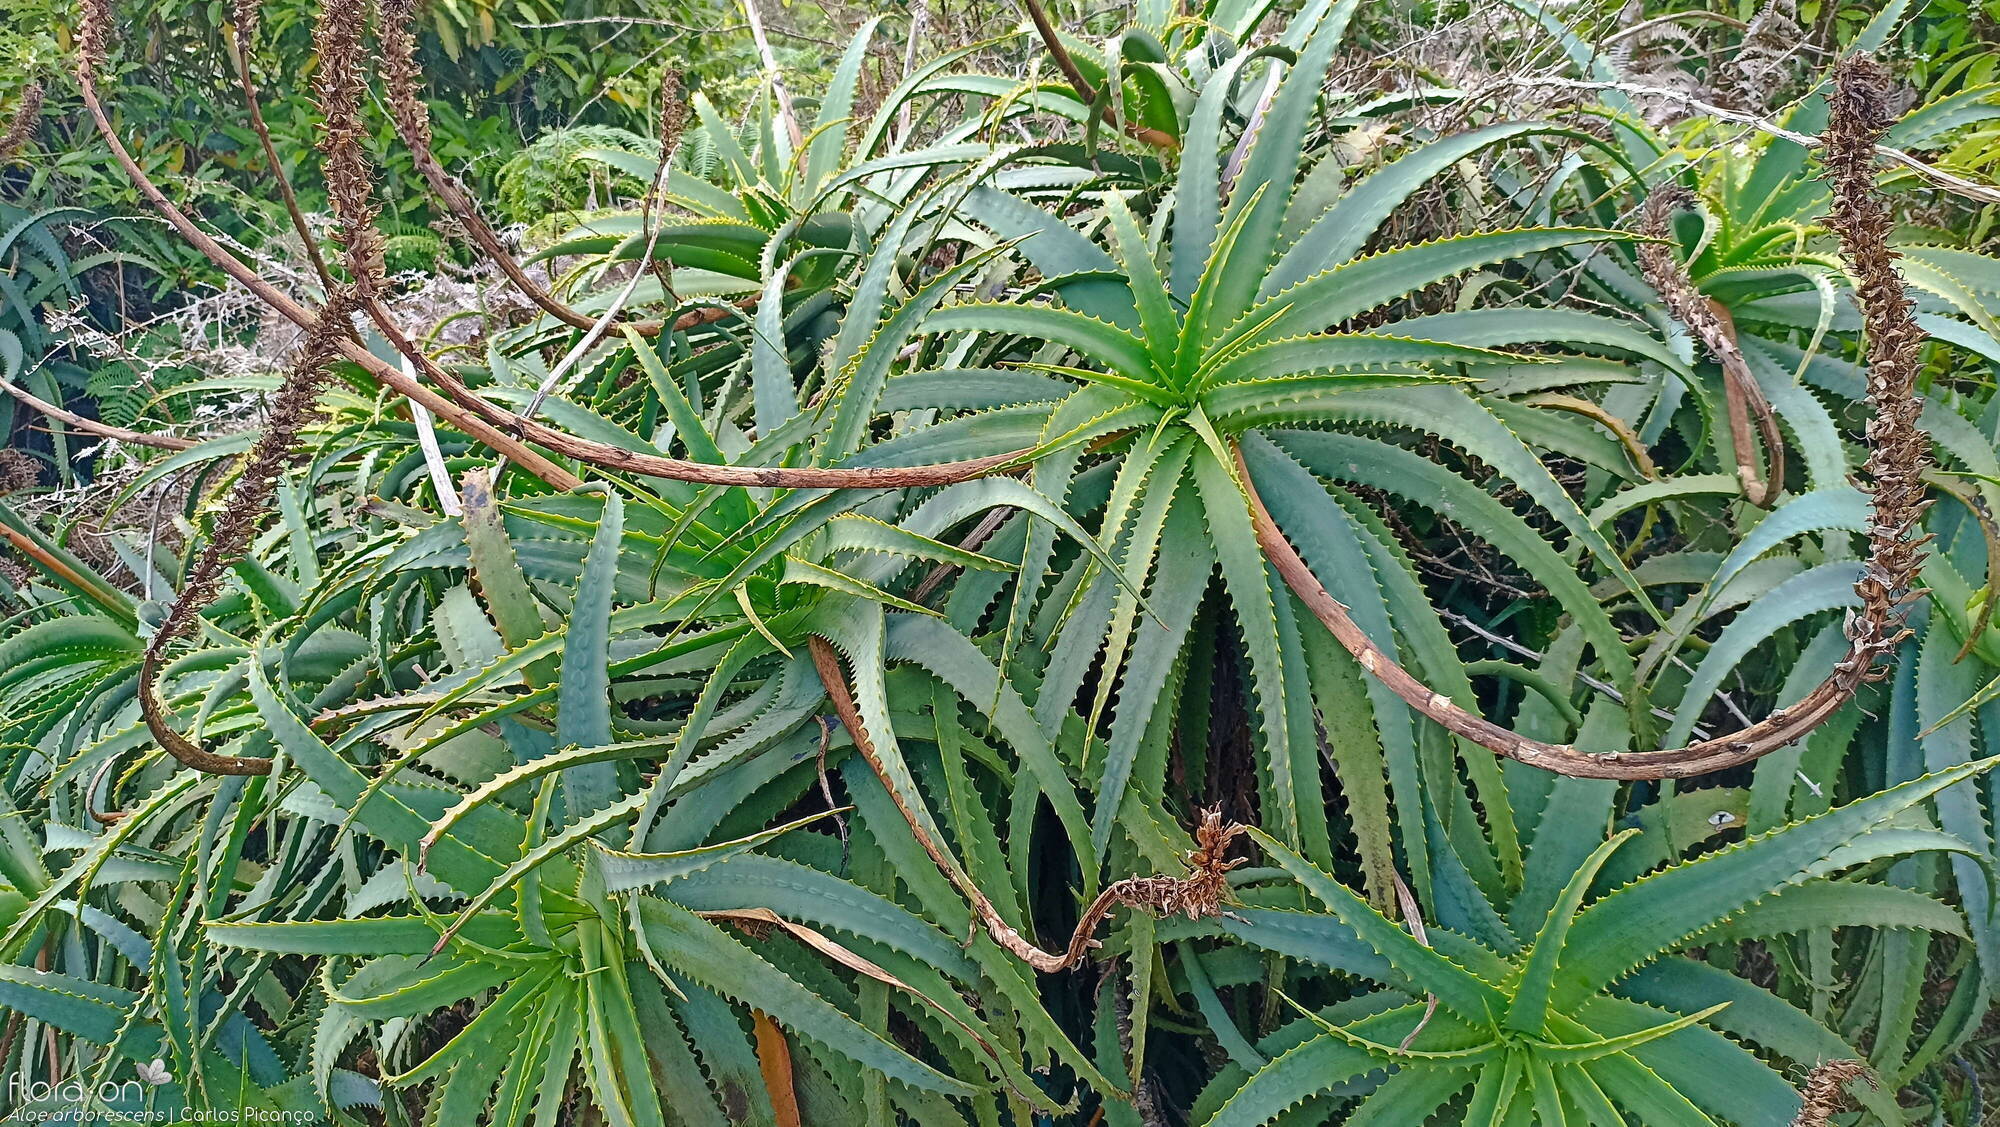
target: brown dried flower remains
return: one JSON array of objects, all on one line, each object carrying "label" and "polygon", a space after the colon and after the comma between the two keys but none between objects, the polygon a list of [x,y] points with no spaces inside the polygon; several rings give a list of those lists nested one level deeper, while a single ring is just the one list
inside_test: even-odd
[{"label": "brown dried flower remains", "polygon": [[362,299],[371,300],[380,293],[384,272],[384,238],[374,224],[377,210],[372,198],[372,172],[362,145],[367,135],[360,110],[368,87],[364,59],[367,17],[366,0],[329,0],[322,9],[315,33],[319,67],[313,83],[324,125],[319,143],[330,202],[340,222],[348,269]]},{"label": "brown dried flower remains", "polygon": [[[1645,278],[1661,296],[1670,312],[1687,327],[1718,362],[1723,370],[1725,395],[1738,476],[1747,498],[1758,507],[1769,508],[1782,490],[1784,475],[1784,447],[1774,411],[1757,382],[1740,347],[1732,321],[1724,305],[1700,293],[1676,257],[1670,237],[1673,212],[1696,205],[1691,191],[1672,183],[1652,190],[1643,209],[1642,232],[1652,240],[1638,245],[1637,255]],[[1760,471],[1752,431],[1753,424],[1770,458],[1770,473]]]},{"label": "brown dried flower remains", "polygon": [[1884,676],[1875,659],[1887,657],[1909,633],[1904,622],[1929,537],[1918,530],[1929,503],[1923,478],[1930,442],[1918,425],[1923,403],[1914,393],[1924,335],[1914,321],[1913,307],[1895,267],[1898,255],[1888,242],[1893,223],[1876,190],[1876,143],[1892,122],[1892,78],[1887,66],[1871,58],[1855,55],[1837,63],[1828,124],[1820,154],[1834,198],[1827,224],[1839,237],[1864,317],[1867,392],[1871,413],[1866,429],[1870,450],[1864,469],[1872,485],[1869,564],[1855,589],[1863,605],[1848,629],[1852,647],[1843,671],[1861,681]]},{"label": "brown dried flower remains", "polygon": [[40,466],[34,457],[22,450],[9,447],[0,450],[0,496],[32,488],[39,484],[41,475]]},{"label": "brown dried flower remains", "polygon": [[1101,945],[1093,935],[1115,907],[1126,907],[1162,917],[1182,914],[1191,920],[1220,916],[1236,900],[1227,881],[1227,873],[1245,862],[1246,858],[1228,859],[1227,854],[1235,839],[1246,832],[1244,826],[1223,820],[1219,807],[1205,811],[1195,831],[1196,848],[1181,860],[1188,873],[1181,877],[1158,875],[1123,878],[1104,889],[1085,911],[1060,958],[1051,960],[1046,953],[1031,950],[1013,952],[1043,971],[1060,971],[1080,963],[1089,951]]},{"label": "brown dried flower remains", "polygon": [[1845,1109],[1847,1102],[1844,1086],[1851,1081],[1866,1077],[1871,1085],[1876,1083],[1867,1063],[1859,1060],[1833,1060],[1820,1063],[1810,1073],[1801,1091],[1802,1107],[1789,1127],[1827,1127],[1834,1115]]},{"label": "brown dried flower remains", "polygon": [[40,82],[30,82],[21,92],[16,109],[4,133],[0,135],[0,161],[16,154],[34,134],[39,124],[44,97],[44,89]]},{"label": "brown dried flower remains", "polygon": [[1042,950],[1005,920],[987,894],[939,844],[885,767],[849,690],[838,650],[822,636],[808,636],[808,650],[836,714],[910,829],[915,840],[972,906],[977,920],[996,944],[1042,973],[1054,973],[1075,967],[1098,945],[1093,933],[1114,908],[1123,906],[1159,915],[1182,914],[1194,919],[1219,915],[1233,899],[1225,874],[1243,862],[1225,857],[1234,839],[1245,832],[1244,826],[1224,821],[1219,808],[1206,811],[1195,832],[1196,848],[1182,860],[1188,874],[1180,877],[1161,875],[1124,878],[1105,888],[1086,909],[1061,953]]},{"label": "brown dried flower remains", "polygon": [[185,765],[213,774],[266,775],[273,769],[269,758],[222,755],[202,748],[173,729],[170,714],[158,691],[159,671],[169,647],[192,632],[203,610],[215,600],[228,567],[241,557],[264,520],[281,474],[299,457],[298,438],[306,424],[316,416],[318,398],[344,338],[351,332],[350,317],[355,303],[352,295],[341,291],[322,309],[296,362],[270,403],[266,427],[246,458],[216,520],[207,545],[170,610],[148,643],[142,662],[139,684],[140,706],[147,725],[160,745]]},{"label": "brown dried flower remains", "polygon": [[77,39],[79,73],[86,78],[93,78],[107,56],[108,38],[112,22],[109,0],[80,0]]},{"label": "brown dried flower remains", "polygon": [[235,0],[233,7],[234,34],[238,44],[251,44],[256,42],[261,25],[261,0]]}]

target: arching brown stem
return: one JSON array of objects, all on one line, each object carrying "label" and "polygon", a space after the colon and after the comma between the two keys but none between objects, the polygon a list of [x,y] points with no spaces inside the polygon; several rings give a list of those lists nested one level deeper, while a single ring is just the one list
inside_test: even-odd
[{"label": "arching brown stem", "polygon": [[282,471],[298,457],[295,448],[301,429],[317,413],[317,401],[339,341],[351,338],[348,318],[352,300],[348,291],[336,291],[320,312],[296,362],[272,400],[267,426],[248,453],[205,547],[166,616],[150,638],[141,661],[137,691],[143,719],[159,745],[183,765],[211,775],[270,775],[274,762],[267,757],[233,756],[206,749],[178,733],[159,690],[160,671],[170,647],[196,630],[203,610],[219,595],[224,574],[245,551],[266,512]]},{"label": "arching brown stem", "polygon": [[[381,12],[382,74],[391,121],[431,193],[459,225],[469,240],[538,308],[570,327],[589,331],[597,320],[561,301],[514,257],[460,184],[441,165],[434,154],[428,110],[420,95],[420,71],[415,58],[416,41],[410,27],[415,11],[413,0],[385,0]],[[702,308],[686,313],[671,321],[648,318],[628,326],[647,338],[708,324],[729,314],[721,308]],[[755,295],[738,302],[739,309],[755,305]]]},{"label": "arching brown stem", "polygon": [[136,445],[176,451],[192,448],[196,442],[171,435],[159,435],[127,429],[78,415],[42,399],[6,380],[0,380],[0,389],[43,414],[81,431],[105,438]]},{"label": "arching brown stem", "polygon": [[[282,292],[212,238],[166,196],[139,167],[110,123],[96,87],[96,62],[102,57],[110,16],[100,0],[86,0],[82,5],[76,72],[84,105],[107,143],[116,162],[147,201],[183,239],[280,316],[309,332],[318,321],[314,314]],[[476,439],[508,455],[509,459],[558,488],[569,488],[581,480],[514,437],[495,428],[381,360],[351,339],[340,342],[340,354],[400,394],[412,399]]]},{"label": "arching brown stem", "polygon": [[85,810],[91,819],[101,825],[114,825],[129,815],[128,811],[100,811],[95,804],[95,797],[106,776],[115,765],[115,759],[105,762],[98,770],[84,796]]},{"label": "arching brown stem", "polygon": [[397,133],[410,151],[414,164],[439,203],[455,218],[468,239],[500,269],[526,298],[552,316],[576,329],[588,329],[594,320],[557,299],[513,257],[495,231],[487,224],[466,192],[442,167],[432,149],[428,110],[418,96],[414,37],[409,28],[415,9],[411,0],[386,0],[381,9],[380,33],[387,105]]},{"label": "arching brown stem", "polygon": [[[554,488],[570,489],[583,479],[527,444],[524,439],[601,468],[696,483],[777,488],[893,488],[943,485],[994,474],[1023,461],[1032,451],[1024,450],[955,462],[906,467],[765,467],[706,464],[621,448],[568,434],[488,403],[435,365],[426,363],[423,370],[446,392],[442,395],[421,381],[410,378],[351,339],[339,343],[339,354],[391,389],[411,399],[471,437],[492,448]],[[309,332],[316,317],[219,244],[166,197],[137,164],[114,131],[97,92],[91,44],[102,50],[102,32],[82,35],[77,70],[83,101],[118,163],[143,196],[189,244],[278,314]],[[83,4],[85,32],[97,21],[98,0]]]},{"label": "arching brown stem", "polygon": [[[1098,93],[1078,66],[1059,36],[1041,0],[1021,0],[1045,48],[1077,96],[1087,108],[1097,103]],[[1169,151],[1179,150],[1179,142],[1171,135],[1135,121],[1127,121],[1120,126],[1126,135],[1149,145]],[[1107,102],[1100,111],[1106,124],[1119,125],[1113,107]],[[1118,81],[1118,59],[1109,59],[1107,63],[1108,81]]]},{"label": "arching brown stem", "polygon": [[1923,332],[1915,325],[1888,240],[1891,219],[1874,193],[1875,142],[1893,119],[1887,109],[1888,72],[1872,59],[1851,56],[1836,68],[1832,110],[1822,152],[1835,196],[1829,225],[1839,235],[1865,317],[1869,452],[1865,469],[1872,484],[1868,559],[1855,589],[1861,605],[1847,619],[1848,652],[1830,675],[1795,704],[1732,733],[1676,748],[1641,752],[1590,752],[1533,739],[1471,713],[1421,681],[1370,640],[1306,565],[1265,508],[1238,449],[1235,464],[1259,545],[1289,587],[1362,666],[1417,712],[1461,737],[1508,758],[1570,776],[1627,780],[1682,778],[1736,766],[1798,741],[1827,720],[1865,683],[1887,672],[1878,666],[1910,632],[1903,621],[1929,537],[1917,530],[1928,501],[1922,476],[1929,442],[1917,424],[1922,404],[1913,393]]},{"label": "arching brown stem", "polygon": [[327,293],[333,292],[335,282],[299,204],[291,181],[278,157],[267,125],[261,111],[261,100],[250,68],[257,32],[261,22],[261,0],[237,0],[234,10],[233,47],[239,82],[250,121],[295,232],[300,238],[313,270]]},{"label": "arching brown stem", "polygon": [[1079,964],[1098,943],[1093,937],[1098,927],[1116,907],[1125,906],[1159,915],[1182,913],[1193,919],[1219,914],[1231,899],[1225,873],[1243,862],[1226,860],[1226,850],[1243,827],[1221,821],[1219,810],[1207,812],[1196,832],[1196,848],[1184,862],[1190,871],[1186,877],[1158,876],[1125,878],[1106,887],[1085,910],[1061,954],[1044,951],[1014,929],[959,864],[936,842],[890,779],[850,693],[839,654],[831,643],[818,636],[808,638],[808,650],[837,715],[923,850],[969,902],[979,922],[998,945],[1042,973],[1057,973]]}]

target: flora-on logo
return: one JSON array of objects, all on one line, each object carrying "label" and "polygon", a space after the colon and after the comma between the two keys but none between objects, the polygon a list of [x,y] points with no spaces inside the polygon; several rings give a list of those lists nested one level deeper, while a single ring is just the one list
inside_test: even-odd
[{"label": "flora-on logo", "polygon": [[[14,1107],[55,1104],[82,1107],[94,1101],[106,1104],[141,1104],[147,1099],[148,1087],[168,1083],[172,1078],[161,1061],[137,1065],[141,1079],[118,1082],[106,1080],[93,1089],[80,1079],[68,1079],[53,1081],[29,1080],[17,1074],[9,1077],[7,1084],[8,1105]],[[17,1121],[10,1116],[4,1122]]]}]

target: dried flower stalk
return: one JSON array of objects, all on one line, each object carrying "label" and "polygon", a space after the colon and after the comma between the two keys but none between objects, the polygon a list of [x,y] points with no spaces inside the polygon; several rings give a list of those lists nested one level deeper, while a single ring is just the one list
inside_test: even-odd
[{"label": "dried flower stalk", "polygon": [[[361,129],[355,123],[364,82],[360,72],[359,0],[333,0],[321,23],[321,100],[329,124],[321,146],[327,162],[327,177],[350,269],[357,277],[360,301],[386,340],[449,398],[494,427],[603,468],[700,483],[788,488],[895,488],[946,484],[999,472],[1022,461],[1028,451],[915,467],[818,468],[718,465],[664,457],[575,436],[486,401],[437,364],[401,330],[380,303],[380,233],[375,228],[368,165],[360,151]],[[397,59],[409,57],[409,44],[397,41],[387,27],[397,26],[393,13],[384,21],[392,114],[427,137],[427,118],[409,86],[411,69],[396,78]],[[584,327],[595,332],[599,323],[586,319]],[[403,0],[389,0],[392,10]]]},{"label": "dried flower stalk", "polygon": [[[75,73],[84,105],[118,164],[143,197],[185,241],[274,312],[310,333],[318,317],[270,282],[208,234],[167,197],[136,162],[109,120],[95,81],[106,50],[111,16],[106,0],[82,0]],[[404,377],[396,366],[387,364],[352,339],[340,341],[341,356],[364,369],[372,377],[452,423],[468,435],[507,455],[511,460],[557,488],[570,488],[581,479],[532,448],[415,380]]]},{"label": "dried flower stalk", "polygon": [[[943,485],[1004,472],[1028,459],[1031,449],[954,462],[905,467],[820,468],[713,465],[631,450],[574,436],[489,404],[424,358],[420,368],[446,392],[442,394],[378,358],[353,339],[339,344],[342,357],[358,365],[372,378],[413,401],[557,489],[571,489],[582,482],[576,474],[527,444],[524,438],[601,468],[697,483],[785,488],[891,488]],[[83,0],[76,73],[85,106],[122,170],[144,197],[190,245],[282,317],[310,332],[316,322],[315,315],[276,287],[206,233],[157,186],[132,157],[113,128],[97,91],[96,76],[107,40],[110,14],[103,0]]]},{"label": "dried flower stalk", "polygon": [[[1642,232],[1653,240],[1639,244],[1637,254],[1645,278],[1662,297],[1669,311],[1687,327],[1720,364],[1723,372],[1726,403],[1738,477],[1748,501],[1761,508],[1770,508],[1782,489],[1784,474],[1784,447],[1774,411],[1742,354],[1733,321],[1725,307],[1698,291],[1675,256],[1671,240],[1671,216],[1677,210],[1694,206],[1693,194],[1676,184],[1655,189],[1648,197],[1643,210]],[[1770,473],[1765,476],[1758,464],[1752,432],[1753,421],[1770,459]]]},{"label": "dried flower stalk", "polygon": [[1789,1127],[1827,1127],[1834,1115],[1845,1109],[1847,1100],[1844,1088],[1847,1083],[1865,1077],[1871,1085],[1876,1083],[1867,1062],[1856,1060],[1833,1060],[1823,1062],[1812,1069],[1801,1092],[1803,1106]]},{"label": "dried flower stalk", "polygon": [[[563,303],[524,268],[482,216],[468,193],[443,167],[434,156],[428,110],[420,95],[422,73],[415,56],[415,37],[411,30],[415,0],[385,0],[381,10],[382,72],[390,118],[430,191],[468,238],[530,301],[554,318],[574,328],[589,330],[595,319]],[[693,328],[728,316],[727,310],[707,307],[685,313],[671,323],[657,318],[634,322],[630,327],[648,338],[672,330]],[[686,119],[686,106],[673,96],[669,93],[662,133],[663,148],[676,139]],[[737,303],[744,308],[754,304],[754,297]]]},{"label": "dried flower stalk", "polygon": [[589,329],[593,319],[560,301],[514,258],[496,232],[486,223],[468,194],[444,169],[434,154],[427,106],[419,95],[421,71],[415,57],[416,43],[411,28],[415,12],[414,0],[385,0],[381,9],[382,70],[389,113],[399,136],[409,149],[417,169],[440,204],[451,214],[467,237],[502,271],[523,295],[553,317],[577,329]]},{"label": "dried flower stalk", "polygon": [[0,161],[15,155],[35,133],[39,123],[44,97],[44,89],[40,82],[34,81],[25,86],[21,93],[19,102],[4,134],[0,134]]},{"label": "dried flower stalk", "polygon": [[293,186],[276,152],[270,132],[261,111],[261,101],[251,70],[253,51],[261,21],[261,0],[235,0],[233,44],[239,83],[253,131],[257,136],[267,165],[276,183],[286,210],[315,274],[327,293],[331,293],[335,284],[313,233],[298,202]]},{"label": "dried flower stalk", "polygon": [[[672,284],[670,263],[652,254],[655,226],[663,189],[667,181],[670,159],[677,149],[689,118],[689,105],[685,96],[681,71],[669,68],[662,76],[659,127],[660,168],[644,200],[642,212],[642,229],[650,233],[643,265],[660,284],[663,299],[677,301]],[[706,308],[701,313],[714,312],[718,319],[725,314],[723,310]],[[691,328],[696,326],[676,323],[676,328]]]},{"label": "dried flower stalk", "polygon": [[143,718],[158,743],[182,764],[205,773],[227,775],[267,775],[273,770],[270,758],[220,754],[200,747],[173,728],[170,713],[159,692],[159,672],[169,646],[194,631],[203,610],[219,595],[223,576],[234,561],[241,558],[266,515],[280,477],[298,457],[297,437],[317,413],[317,401],[342,340],[348,336],[352,297],[338,292],[320,312],[296,362],[271,401],[267,425],[248,455],[215,523],[207,545],[167,615],[149,641],[141,663],[138,692]]},{"label": "dried flower stalk", "polygon": [[1865,430],[1870,449],[1864,470],[1871,486],[1868,563],[1856,589],[1864,605],[1849,621],[1850,655],[1844,665],[1879,679],[1881,671],[1870,671],[1875,658],[1889,656],[1909,632],[1904,623],[1929,538],[1918,527],[1929,504],[1923,479],[1930,445],[1919,425],[1922,403],[1914,394],[1924,333],[1914,321],[1914,308],[1894,264],[1899,256],[1889,244],[1893,223],[1876,191],[1875,144],[1896,118],[1891,109],[1892,77],[1884,63],[1858,55],[1837,64],[1822,155],[1834,196],[1826,225],[1838,235],[1863,314],[1867,353],[1866,380],[1870,416]]},{"label": "dried flower stalk", "polygon": [[1044,951],[1006,922],[990,899],[932,837],[888,775],[850,693],[838,651],[824,638],[813,636],[808,639],[809,652],[835,710],[857,748],[908,825],[917,842],[969,902],[979,922],[998,945],[1042,973],[1060,972],[1078,964],[1100,943],[1093,938],[1098,927],[1115,908],[1123,906],[1157,915],[1183,914],[1192,920],[1220,915],[1234,899],[1225,875],[1243,861],[1226,859],[1229,846],[1245,827],[1222,821],[1219,809],[1207,811],[1195,832],[1196,847],[1183,861],[1189,872],[1181,877],[1162,875],[1124,878],[1106,887],[1085,910],[1061,954]]},{"label": "dried flower stalk", "polygon": [[318,66],[313,83],[323,124],[319,145],[330,204],[339,223],[347,268],[360,301],[373,308],[383,295],[385,238],[375,225],[378,212],[372,197],[372,169],[361,144],[367,135],[360,110],[368,88],[364,59],[367,15],[366,0],[325,0],[315,30]]},{"label": "dried flower stalk", "polygon": [[1917,424],[1922,405],[1913,392],[1923,334],[1917,327],[1888,242],[1892,222],[1875,192],[1876,143],[1893,119],[1888,108],[1888,70],[1873,59],[1854,56],[1836,66],[1830,121],[1819,150],[1834,194],[1829,225],[1839,237],[1865,318],[1869,451],[1864,474],[1872,486],[1868,560],[1856,589],[1861,605],[1846,617],[1849,651],[1827,678],[1797,702],[1735,732],[1670,750],[1592,752],[1533,739],[1472,713],[1421,681],[1376,645],[1316,578],[1265,509],[1238,451],[1235,464],[1260,546],[1290,588],[1367,671],[1424,717],[1501,756],[1570,776],[1632,780],[1690,777],[1739,765],[1797,741],[1826,721],[1866,683],[1886,675],[1882,662],[1910,632],[1904,624],[1928,538],[1918,527],[1928,505],[1923,480],[1929,442]]}]

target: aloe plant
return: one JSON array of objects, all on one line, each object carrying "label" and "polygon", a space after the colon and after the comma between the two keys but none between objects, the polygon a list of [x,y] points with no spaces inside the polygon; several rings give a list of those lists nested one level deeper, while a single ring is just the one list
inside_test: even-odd
[{"label": "aloe plant", "polygon": [[[1795,744],[1706,780],[1620,782],[1550,775],[1432,725],[1337,639],[1260,544],[1268,523],[1375,647],[1454,705],[1548,744],[1631,750],[1713,733],[1737,711],[1788,707],[1841,659],[1865,522],[1857,340],[1798,153],[1760,142],[1685,177],[1713,220],[1648,234],[1636,187],[1685,170],[1603,90],[1611,126],[1515,120],[1439,83],[1384,97],[1327,87],[1338,62],[1383,43],[1382,12],[1329,0],[1289,17],[1265,4],[1145,5],[1114,30],[1033,5],[1037,32],[918,58],[865,110],[883,26],[865,22],[821,97],[693,107],[715,167],[670,166],[662,190],[547,250],[574,270],[535,318],[459,344],[381,319],[406,371],[352,346],[274,478],[272,508],[153,678],[141,659],[229,515],[249,433],[144,448],[92,534],[29,497],[0,503],[0,533],[15,554],[0,631],[0,1057],[30,1083],[84,1079],[105,1111],[253,1108],[382,1123],[1094,1123],[1760,1124],[1849,1098],[1865,1123],[1967,1122],[1999,934],[1990,893],[1997,641],[1982,611],[1995,410],[1989,390],[1940,364],[1924,385],[1938,541],[1894,671]],[[1653,302],[1633,263],[1662,256],[1730,313],[1789,456],[1768,497],[1744,477],[1720,371]],[[1931,332],[1979,354],[1988,295],[1961,251],[1910,254]],[[145,680],[190,744],[269,772],[221,778],[182,766],[140,714]],[[1918,117],[1950,125],[1985,113],[1969,96]],[[258,383],[212,379],[174,394],[237,397]],[[628,152],[597,156],[644,183],[661,169]],[[1402,111],[1424,101],[1458,106],[1453,129]],[[348,199],[346,236],[365,250],[365,200]]]},{"label": "aloe plant", "polygon": [[[1935,900],[1892,886],[1825,881],[1840,870],[1910,850],[1960,847],[1935,831],[1883,832],[1916,804],[1993,766],[1990,761],[1957,767],[1607,890],[1584,904],[1593,887],[1605,888],[1605,866],[1638,831],[1618,832],[1577,861],[1570,841],[1553,839],[1537,847],[1563,852],[1561,888],[1552,876],[1504,913],[1489,905],[1469,933],[1431,926],[1420,936],[1406,932],[1310,863],[1269,838],[1260,839],[1284,870],[1327,909],[1322,915],[1267,910],[1230,928],[1234,935],[1386,987],[1291,1025],[1303,1038],[1253,1075],[1217,1109],[1212,1124],[1265,1124],[1309,1099],[1362,1097],[1343,1122],[1404,1122],[1426,1118],[1463,1097],[1464,1122],[1762,1123],[1786,1121],[1798,1111],[1799,1098],[1780,1073],[1716,1029],[1754,1040],[1809,1065],[1855,1054],[1807,1015],[1709,966],[1669,954],[1682,946],[1783,933],[1809,919],[1960,931],[1960,921]],[[1893,1101],[1871,1092],[1871,1109],[1894,1117]],[[1256,926],[1264,918],[1278,924],[1270,942]],[[1568,824],[1545,827],[1549,834],[1567,836]]]}]

